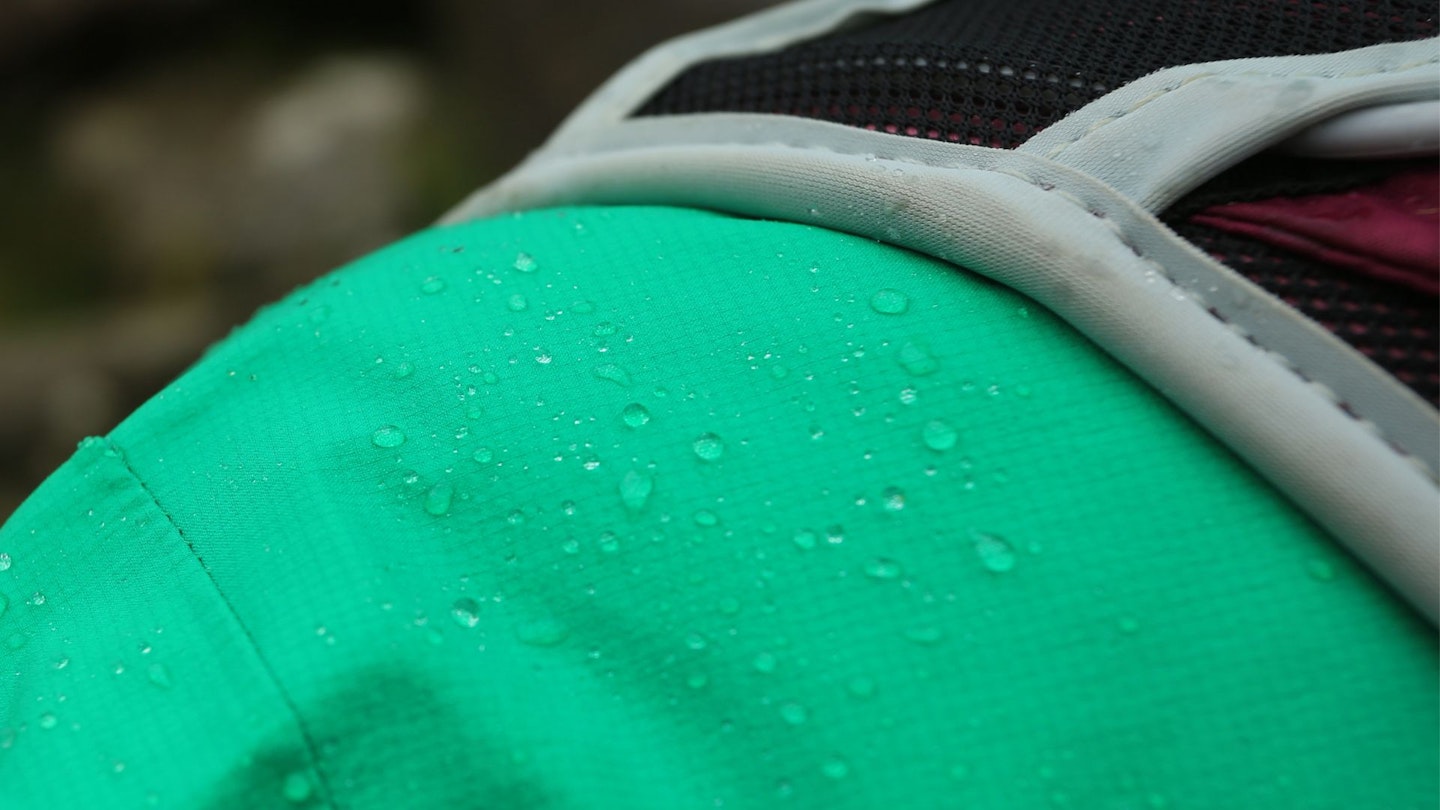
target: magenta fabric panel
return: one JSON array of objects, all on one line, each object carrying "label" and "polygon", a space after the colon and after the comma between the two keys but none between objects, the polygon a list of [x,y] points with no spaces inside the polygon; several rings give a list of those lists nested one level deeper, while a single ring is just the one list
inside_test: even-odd
[{"label": "magenta fabric panel", "polygon": [[1343,192],[1296,197],[1282,197],[1214,206],[1194,216],[1191,221],[1231,233],[1245,235],[1337,267],[1343,267],[1433,296],[1440,294],[1440,174],[1431,169],[1411,169],[1374,184]]}]

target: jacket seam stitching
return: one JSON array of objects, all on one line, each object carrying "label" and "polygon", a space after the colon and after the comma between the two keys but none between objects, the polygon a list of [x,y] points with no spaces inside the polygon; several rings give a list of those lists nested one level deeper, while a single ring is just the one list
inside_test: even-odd
[{"label": "jacket seam stitching", "polygon": [[165,519],[204,572],[213,590],[243,634],[248,645],[294,721],[323,794],[326,805],[337,809],[329,783],[320,764],[319,747],[305,722],[302,714],[284,686],[236,608],[215,579],[214,574],[171,514],[131,464],[121,447],[108,437],[105,444],[116,456],[127,473]]}]

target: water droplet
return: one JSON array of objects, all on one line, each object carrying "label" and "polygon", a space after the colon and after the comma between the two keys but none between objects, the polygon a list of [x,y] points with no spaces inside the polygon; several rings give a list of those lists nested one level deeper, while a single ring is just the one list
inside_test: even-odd
[{"label": "water droplet", "polygon": [[53,730],[58,724],[58,719],[54,713],[46,712],[40,715],[38,722],[39,727],[44,730]]},{"label": "water droplet", "polygon": [[542,618],[521,623],[514,628],[517,639],[523,643],[531,646],[550,647],[560,644],[569,637],[569,628],[561,622],[552,618]]},{"label": "water droplet", "polygon": [[843,526],[836,524],[826,528],[826,542],[832,545],[841,545],[844,541],[844,531]]},{"label": "water droplet", "polygon": [[908,372],[917,376],[923,376],[931,374],[939,369],[939,363],[929,352],[923,344],[911,341],[904,344],[897,353],[896,358],[900,365]]},{"label": "water droplet", "polygon": [[847,690],[849,694],[858,699],[867,699],[872,698],[876,690],[876,684],[872,679],[862,676],[858,676],[850,680],[847,684]]},{"label": "water droplet", "polygon": [[912,387],[906,387],[899,392],[899,399],[902,404],[911,405],[915,403],[918,399],[918,390]]},{"label": "water droplet", "polygon": [[945,421],[936,419],[926,423],[922,430],[922,438],[926,446],[938,452],[943,452],[952,448],[958,443],[959,435],[957,430]]},{"label": "water droplet", "polygon": [[783,704],[780,708],[780,715],[785,722],[791,725],[800,725],[806,722],[808,718],[808,710],[801,704],[792,702]]},{"label": "water droplet", "polygon": [[629,403],[622,411],[622,420],[627,427],[638,428],[648,423],[651,418],[650,412],[642,405],[638,403]]},{"label": "water droplet", "polygon": [[695,523],[700,526],[705,527],[712,527],[717,525],[719,521],[718,517],[711,511],[702,509],[697,511],[693,517]]},{"label": "water droplet", "polygon": [[514,293],[507,300],[507,308],[513,312],[520,312],[528,309],[528,301],[524,295],[519,293]]},{"label": "water droplet", "polygon": [[603,553],[610,554],[614,554],[619,551],[620,545],[618,537],[614,532],[606,531],[601,533],[598,539],[598,547]]},{"label": "water droplet", "polygon": [[777,666],[778,661],[775,655],[769,652],[762,652],[757,654],[753,660],[752,664],[755,670],[763,674],[769,674],[774,672]]},{"label": "water droplet", "polygon": [[426,512],[433,516],[442,516],[449,512],[453,496],[453,486],[447,482],[441,482],[434,485],[425,495],[423,507]]},{"label": "water droplet", "polygon": [[934,645],[943,641],[945,637],[944,631],[940,628],[932,626],[924,626],[907,629],[903,635],[907,640],[917,644],[928,646]]},{"label": "water droplet", "polygon": [[789,371],[784,365],[777,364],[770,367],[770,373],[773,378],[778,380],[784,378],[788,375]]},{"label": "water droplet", "polygon": [[702,673],[697,673],[689,676],[686,682],[688,687],[696,690],[703,689],[708,683],[708,677]]},{"label": "water droplet", "polygon": [[466,628],[472,628],[478,625],[480,620],[478,603],[474,599],[463,597],[454,602],[452,606],[451,615],[457,624]]},{"label": "water droplet", "polygon": [[446,282],[441,278],[437,276],[432,276],[422,281],[421,290],[427,294],[436,294],[442,292],[446,287]]},{"label": "water droplet", "polygon": [[37,590],[31,597],[29,601],[30,604],[36,606],[44,605],[46,601],[46,597],[44,593]]},{"label": "water droplet", "polygon": [[408,361],[403,361],[397,364],[393,372],[393,376],[397,379],[402,379],[407,378],[414,373],[414,364]]},{"label": "water droplet", "polygon": [[12,557],[7,553],[0,553],[0,571],[5,571],[10,569],[12,565]]},{"label": "water droplet", "polygon": [[865,575],[872,579],[883,581],[893,580],[899,578],[903,572],[902,566],[897,561],[886,558],[876,558],[866,563],[864,570]]},{"label": "water droplet", "polygon": [[305,773],[297,771],[287,775],[283,781],[282,794],[286,800],[296,804],[305,802],[310,798],[313,792],[313,787],[309,778]]},{"label": "water droplet", "polygon": [[903,491],[896,487],[890,487],[885,489],[882,495],[882,503],[886,511],[891,512],[899,512],[905,508],[906,497]]},{"label": "water droplet", "polygon": [[815,532],[803,529],[793,535],[792,540],[796,546],[803,550],[808,550],[812,549],[816,546],[818,538]]},{"label": "water droplet", "polygon": [[701,459],[707,461],[716,461],[722,457],[725,449],[724,441],[717,435],[712,433],[706,433],[695,439],[692,445],[695,454]]},{"label": "water droplet", "polygon": [[588,314],[594,312],[595,308],[596,308],[594,303],[586,300],[582,300],[575,303],[572,307],[572,311],[578,314]]},{"label": "water droplet", "polygon": [[514,269],[523,273],[530,273],[538,269],[538,265],[532,256],[524,252],[520,252],[517,256],[513,263]]},{"label": "water droplet", "polygon": [[163,664],[156,662],[149,665],[146,670],[147,678],[152,684],[162,689],[167,689],[171,688],[172,684],[171,678],[167,668]]},{"label": "water droplet", "polygon": [[999,573],[1007,572],[1014,568],[1016,561],[1016,554],[1010,543],[1000,536],[981,532],[971,532],[976,552],[984,566],[991,571]]},{"label": "water droplet", "polygon": [[626,473],[620,482],[619,487],[620,496],[627,509],[637,512],[643,509],[653,489],[653,479],[641,472],[632,470]]},{"label": "water droplet", "polygon": [[606,337],[613,336],[618,331],[618,327],[613,322],[604,321],[595,326],[592,334],[596,337]]},{"label": "water droplet", "polygon": [[578,554],[580,550],[580,544],[578,540],[573,538],[569,538],[561,545],[562,549],[566,554],[573,555]]},{"label": "water droplet", "polygon": [[824,762],[821,767],[822,772],[827,778],[838,780],[846,778],[850,772],[850,766],[843,758],[837,757],[832,757]]},{"label": "water droplet", "polygon": [[907,297],[903,292],[889,288],[879,290],[873,295],[870,301],[871,308],[878,313],[890,315],[902,314],[907,311],[909,302]]},{"label": "water droplet", "polygon": [[1334,579],[1335,573],[1334,567],[1325,560],[1311,560],[1307,565],[1307,571],[1311,577],[1319,581],[1330,581]]},{"label": "water droplet", "polygon": [[482,446],[476,449],[472,455],[472,459],[479,463],[488,463],[493,460],[493,452],[490,448]]},{"label": "water droplet", "polygon": [[404,443],[406,439],[405,435],[397,426],[387,425],[379,428],[372,435],[372,443],[377,447],[387,449],[397,447]]},{"label": "water droplet", "polygon": [[593,370],[593,375],[598,379],[610,381],[622,386],[627,387],[631,384],[631,378],[627,371],[622,367],[616,364],[603,364],[596,366]]}]

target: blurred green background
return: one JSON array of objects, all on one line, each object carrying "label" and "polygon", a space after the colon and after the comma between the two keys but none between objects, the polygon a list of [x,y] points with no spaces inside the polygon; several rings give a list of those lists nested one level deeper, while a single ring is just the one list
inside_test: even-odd
[{"label": "blurred green background", "polygon": [[0,363],[0,521],[88,435],[103,434],[261,305],[327,270],[431,222],[465,194],[499,174],[540,143],[563,116],[604,78],[653,43],[769,5],[765,0],[632,0],[618,5],[562,0],[428,0],[326,4],[278,0],[3,0],[0,4]]}]

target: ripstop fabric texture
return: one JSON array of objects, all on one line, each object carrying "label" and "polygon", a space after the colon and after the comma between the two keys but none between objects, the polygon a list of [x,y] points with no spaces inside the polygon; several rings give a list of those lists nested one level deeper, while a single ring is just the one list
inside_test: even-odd
[{"label": "ripstop fabric texture", "polygon": [[4,807],[921,807],[1430,808],[1440,790],[1436,639],[1430,627],[1248,468],[1159,395],[1037,304],[972,272],[892,246],[824,229],[672,208],[594,207],[544,210],[428,230],[326,277],[260,313],[107,437],[89,440],[0,530],[0,800]]}]

